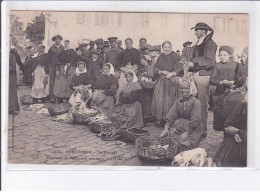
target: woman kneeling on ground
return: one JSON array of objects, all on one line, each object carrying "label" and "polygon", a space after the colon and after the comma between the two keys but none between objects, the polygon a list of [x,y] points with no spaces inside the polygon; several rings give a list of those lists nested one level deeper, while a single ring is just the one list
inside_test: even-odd
[{"label": "woman kneeling on ground", "polygon": [[165,136],[169,134],[174,140],[178,142],[178,153],[185,150],[189,150],[198,147],[202,137],[203,132],[202,128],[201,117],[201,105],[200,101],[191,94],[191,89],[190,82],[186,80],[181,82],[181,97],[174,103],[166,117],[166,123],[163,131],[160,136],[161,137]]},{"label": "woman kneeling on ground", "polygon": [[81,104],[85,104],[86,105],[88,98],[89,100],[90,95],[88,92],[92,86],[93,84],[93,78],[91,74],[87,71],[85,63],[81,61],[80,63],[79,61],[76,70],[76,72],[72,78],[71,83],[70,81],[70,86],[73,91],[73,93],[70,98],[69,101],[71,103],[72,107],[75,107]]}]

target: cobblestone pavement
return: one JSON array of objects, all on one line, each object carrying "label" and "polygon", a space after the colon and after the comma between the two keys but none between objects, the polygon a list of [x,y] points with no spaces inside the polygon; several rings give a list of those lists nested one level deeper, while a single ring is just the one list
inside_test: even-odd
[{"label": "cobblestone pavement", "polygon": [[[34,111],[24,111],[25,105],[20,105],[21,110],[19,115],[15,116],[15,122],[14,135],[12,129],[12,116],[9,114],[8,147],[8,159],[9,163],[20,164],[53,164],[64,165],[68,164],[75,165],[122,165],[137,166],[148,165],[139,160],[135,146],[131,144],[119,145],[114,141],[104,141],[90,130],[87,126],[82,125],[66,124],[52,121],[50,116],[45,114],[38,114]],[[201,142],[199,147],[205,148],[210,156],[214,156],[221,142],[223,135],[221,132],[215,132],[212,128],[213,115],[210,111],[208,122],[208,136]],[[30,88],[21,85],[18,90],[18,95],[30,94]],[[157,134],[159,135],[162,129],[157,128],[153,126],[148,126],[145,130],[149,130],[151,134]]]}]

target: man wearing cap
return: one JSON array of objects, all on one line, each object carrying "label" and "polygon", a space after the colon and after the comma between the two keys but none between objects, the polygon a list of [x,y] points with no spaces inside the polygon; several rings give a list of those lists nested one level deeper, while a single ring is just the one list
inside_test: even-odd
[{"label": "man wearing cap", "polygon": [[117,37],[109,37],[108,39],[110,43],[110,49],[107,53],[106,57],[106,61],[104,62],[109,63],[111,63],[114,67],[116,71],[119,70],[119,66],[120,64],[118,60],[118,58],[121,52],[121,50],[117,48]]},{"label": "man wearing cap", "polygon": [[104,40],[102,38],[98,38],[100,39],[95,40],[96,48],[97,51],[101,52],[102,51],[102,47],[104,43]]},{"label": "man wearing cap", "polygon": [[161,53],[161,45],[156,45],[149,48],[150,53],[149,54],[150,58],[151,56],[152,61],[151,66],[152,64],[153,68],[157,60]]},{"label": "man wearing cap", "polygon": [[103,63],[105,63],[107,59],[107,54],[109,50],[110,45],[109,42],[110,41],[104,41],[104,43],[101,50],[100,55],[100,59],[101,59]]},{"label": "man wearing cap", "polygon": [[[207,131],[208,105],[209,97],[210,96],[209,91],[209,82],[210,76],[214,67],[216,63],[216,55],[217,47],[216,43],[212,40],[212,35],[213,37],[214,30],[206,24],[204,23],[199,23],[194,27],[190,29],[195,29],[195,34],[198,40],[197,42],[193,47],[193,53],[190,64],[188,62],[188,66],[192,67],[194,72],[198,72],[197,75],[194,75],[194,80],[195,80],[198,91],[198,98],[201,102],[202,118],[202,123],[204,131],[204,134],[206,137]],[[210,32],[209,34],[207,33]]]},{"label": "man wearing cap", "polygon": [[55,102],[55,97],[53,92],[54,88],[55,79],[56,75],[57,67],[58,66],[62,64],[58,56],[61,51],[64,50],[64,46],[61,45],[61,42],[63,38],[59,35],[52,37],[52,41],[56,42],[55,43],[54,45],[49,48],[48,53],[48,58],[50,82],[49,88],[50,100],[51,102]]}]

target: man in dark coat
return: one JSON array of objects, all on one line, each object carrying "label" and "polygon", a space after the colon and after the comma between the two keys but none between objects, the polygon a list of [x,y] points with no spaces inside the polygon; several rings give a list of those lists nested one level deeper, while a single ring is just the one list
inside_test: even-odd
[{"label": "man in dark coat", "polygon": [[[213,33],[214,33],[213,29],[206,24],[204,23],[199,23],[194,27],[190,29],[195,29],[195,34],[198,39],[197,43],[193,46],[193,54],[191,60],[192,63],[189,63],[189,66],[192,67],[194,72],[199,72],[194,77],[198,91],[198,98],[201,102],[202,117],[202,121],[204,132],[205,137],[207,133],[208,104],[210,95],[209,93],[209,81],[211,73],[216,63],[216,55],[217,47],[216,43],[212,40]],[[209,34],[207,33],[210,32]]]},{"label": "man in dark coat", "polygon": [[49,101],[53,102],[55,101],[55,97],[53,92],[55,80],[56,74],[56,68],[57,66],[62,64],[60,61],[58,56],[61,51],[64,50],[64,46],[61,45],[61,42],[63,38],[59,35],[52,37],[52,41],[56,42],[55,43],[54,45],[49,48],[48,55],[49,72],[50,80],[50,92],[49,92],[51,100]]},{"label": "man in dark coat", "polygon": [[117,48],[117,37],[111,37],[107,39],[110,41],[110,46],[111,46],[109,51],[107,53],[106,61],[104,62],[109,63],[110,63],[114,66],[115,70],[116,70],[120,69],[118,68],[120,64],[118,60],[118,58],[121,52],[121,50]]}]

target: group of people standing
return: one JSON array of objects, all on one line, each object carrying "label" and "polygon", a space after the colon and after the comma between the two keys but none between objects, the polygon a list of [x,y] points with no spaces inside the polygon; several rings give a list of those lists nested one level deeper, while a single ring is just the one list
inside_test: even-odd
[{"label": "group of people standing", "polygon": [[[202,139],[207,136],[208,105],[210,97],[210,85],[216,86],[216,97],[231,92],[236,92],[247,84],[247,61],[248,50],[244,49],[241,59],[241,64],[232,60],[233,50],[230,46],[223,46],[219,48],[220,62],[216,64],[217,45],[212,39],[214,30],[205,23],[199,23],[194,27],[197,43],[185,42],[182,54],[172,51],[172,42],[166,41],[161,45],[150,46],[145,38],[140,39],[140,49],[133,48],[133,41],[130,37],[125,40],[126,49],[123,49],[117,37],[110,37],[107,42],[100,38],[89,43],[83,43],[75,50],[69,47],[70,40],[64,40],[64,47],[61,43],[63,38],[59,35],[53,37],[54,45],[50,47],[46,54],[44,46],[40,46],[38,55],[33,58],[29,47],[28,56],[24,64],[20,63],[16,53],[12,49],[10,53],[9,104],[9,111],[15,111],[19,110],[17,98],[14,94],[17,88],[14,68],[16,63],[21,67],[24,74],[24,82],[32,87],[31,95],[36,103],[40,101],[61,102],[68,102],[75,106],[85,102],[87,106],[95,106],[109,116],[116,116],[122,123],[122,128],[142,128],[146,123],[157,121],[156,125],[164,126],[161,137],[169,134],[179,142],[179,152],[197,147]],[[217,159],[226,161],[225,165],[245,165],[246,151],[246,125],[236,125],[246,119],[245,106],[239,108],[244,110],[236,112],[226,120],[220,120],[214,112],[214,127],[221,125],[225,135],[223,143],[229,138],[229,143],[222,144]],[[146,87],[139,83],[145,79],[148,83],[154,83],[154,87]],[[239,153],[240,160],[236,158],[234,163],[234,150]],[[93,91],[91,98],[85,93],[89,90]],[[228,154],[232,160],[227,159]]]}]

